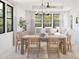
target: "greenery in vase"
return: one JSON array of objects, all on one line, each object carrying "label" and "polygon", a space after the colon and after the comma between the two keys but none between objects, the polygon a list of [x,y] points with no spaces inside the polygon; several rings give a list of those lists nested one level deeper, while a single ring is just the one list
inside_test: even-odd
[{"label": "greenery in vase", "polygon": [[26,30],[26,20],[20,20],[19,24],[21,28],[24,28],[22,29]]}]

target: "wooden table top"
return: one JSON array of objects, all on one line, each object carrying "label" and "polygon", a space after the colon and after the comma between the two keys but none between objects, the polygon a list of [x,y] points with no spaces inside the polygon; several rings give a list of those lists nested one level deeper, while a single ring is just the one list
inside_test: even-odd
[{"label": "wooden table top", "polygon": [[[46,35],[46,36],[42,38],[66,38],[66,36],[62,35]],[[41,38],[41,36],[39,35],[25,35],[21,38],[23,39],[30,38]]]}]

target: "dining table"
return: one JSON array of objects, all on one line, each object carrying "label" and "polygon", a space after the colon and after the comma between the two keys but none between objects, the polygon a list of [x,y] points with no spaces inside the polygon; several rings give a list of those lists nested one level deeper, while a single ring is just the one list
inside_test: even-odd
[{"label": "dining table", "polygon": [[[63,43],[62,48],[63,46],[62,50],[63,48],[62,54],[64,54],[65,55],[67,51],[66,50],[66,39],[67,37],[63,35],[47,35],[44,37],[39,36],[41,35],[24,35],[23,37],[22,35],[21,42],[21,54],[23,55],[25,53],[24,50],[24,43],[27,42],[28,42],[29,39],[33,39],[34,38],[39,39],[40,42],[40,40],[45,38],[45,40],[49,39],[50,38],[57,38],[61,41],[62,45]],[[27,43],[27,44],[28,44],[29,43]]]}]

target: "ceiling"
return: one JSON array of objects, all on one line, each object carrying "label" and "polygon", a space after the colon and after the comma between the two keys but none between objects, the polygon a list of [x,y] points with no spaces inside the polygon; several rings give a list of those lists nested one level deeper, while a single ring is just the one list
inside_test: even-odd
[{"label": "ceiling", "polygon": [[78,6],[79,2],[78,4],[79,0],[13,0],[16,2],[26,9],[32,9],[32,6],[41,5],[42,1],[45,6],[47,2],[49,2],[51,6],[52,5],[61,5],[65,8],[63,9],[71,9]]}]

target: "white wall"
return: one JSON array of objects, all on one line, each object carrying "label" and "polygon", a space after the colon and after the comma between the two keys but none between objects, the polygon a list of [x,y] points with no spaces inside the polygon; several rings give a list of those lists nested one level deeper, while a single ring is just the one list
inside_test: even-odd
[{"label": "white wall", "polygon": [[75,55],[77,55],[78,58],[79,56],[79,21],[77,25],[76,23],[76,17],[78,17],[78,22],[79,20],[79,6],[76,5],[76,7],[70,11],[70,15],[72,15],[73,19],[72,24],[73,24],[72,37],[72,42]]},{"label": "white wall", "polygon": [[35,32],[34,19],[33,15],[34,16],[33,14],[35,14],[31,11],[26,10],[26,15],[27,27],[27,31],[33,33]]},{"label": "white wall", "polygon": [[63,26],[64,28],[68,28],[68,13],[66,11],[63,15]]},{"label": "white wall", "polygon": [[[6,33],[0,34],[0,57],[1,59],[2,55],[6,56],[5,55],[7,51],[8,50],[12,48],[13,48],[13,31],[11,32],[7,32],[7,18],[5,18],[5,32]],[[9,4],[10,5],[14,7],[15,6],[11,3],[5,0],[1,0],[6,3],[5,5]],[[5,17],[8,15],[6,13],[6,16]],[[6,7],[6,9],[7,9],[7,8]],[[6,11],[5,10],[5,12],[6,12]]]},{"label": "white wall", "polygon": [[[7,55],[10,50],[13,50],[14,47],[13,47],[13,37],[15,37],[15,36],[13,36],[13,32],[7,32],[7,18],[5,19],[6,22],[5,22],[5,30],[6,32],[2,34],[0,34],[0,57],[1,59]],[[20,5],[12,1],[9,1],[9,0],[1,0],[6,3],[6,6],[8,4],[14,7],[14,20],[13,21],[14,21],[14,29],[16,33],[16,30],[18,26],[17,25],[18,25],[19,19],[20,17],[23,17],[25,19],[25,10],[23,8],[19,6]],[[6,14],[7,15],[7,14]],[[15,40],[14,41],[15,41]],[[6,55],[5,54],[6,54]],[[1,57],[2,57],[2,58]]]},{"label": "white wall", "polygon": [[24,9],[25,8],[21,8],[23,7],[18,4],[18,3],[14,4],[16,5],[15,8],[15,13],[16,17],[15,15],[16,19],[16,24],[17,22],[16,27],[17,27],[17,31],[21,31],[20,27],[19,26],[19,21],[21,16],[23,19],[24,20],[26,20],[26,13]]}]

